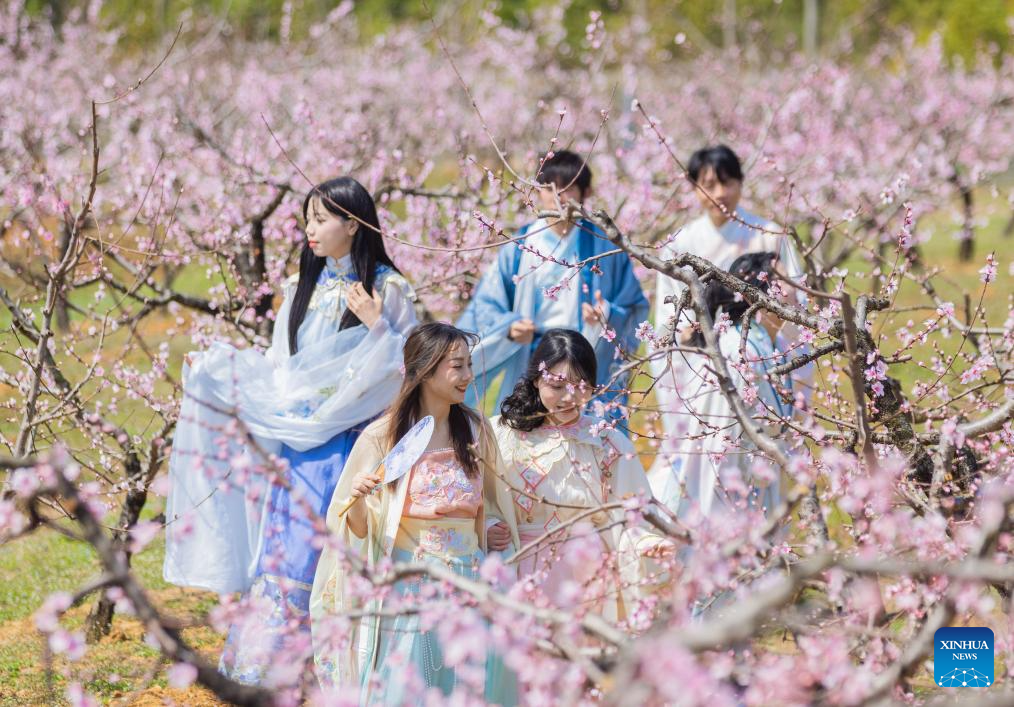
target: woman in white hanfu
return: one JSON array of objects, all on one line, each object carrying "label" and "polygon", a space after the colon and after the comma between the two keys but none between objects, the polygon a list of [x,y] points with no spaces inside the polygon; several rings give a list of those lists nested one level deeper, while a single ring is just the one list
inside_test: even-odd
[{"label": "woman in white hanfu", "polygon": [[[652,478],[653,490],[658,498],[682,518],[720,517],[722,513],[759,512],[768,516],[781,503],[780,472],[770,460],[765,460],[744,432],[726,396],[709,392],[718,387],[712,374],[702,373],[695,417],[690,422],[682,447],[685,455],[675,474]],[[774,374],[771,369],[787,361],[788,344],[781,335],[783,320],[763,309],[749,321],[744,317],[751,303],[716,281],[711,281],[706,288],[707,306],[719,332],[719,348],[728,363],[734,384],[751,414],[751,422],[781,444],[794,413],[793,383],[790,377]],[[774,252],[747,253],[732,262],[729,272],[762,291],[787,297],[787,286],[779,281],[775,273],[778,259]],[[697,370],[706,371],[707,362],[703,354],[692,354]],[[704,339],[698,334],[692,343],[702,345]]]},{"label": "woman in white hanfu", "polygon": [[[351,177],[338,177],[312,188],[303,205],[307,240],[302,251],[299,273],[285,280],[283,302],[276,318],[271,346],[264,354],[216,342],[206,351],[189,355],[184,371],[184,396],[171,454],[164,577],[172,583],[221,593],[246,592],[248,606],[231,628],[220,666],[221,671],[244,683],[278,685],[299,675],[302,660],[309,656],[308,602],[320,546],[317,535],[348,455],[361,430],[391,403],[400,386],[402,351],[407,333],[417,324],[412,289],[385,252],[375,204],[367,190]],[[285,650],[285,661],[275,660]]]},{"label": "woman in white hanfu", "polygon": [[[778,254],[780,272],[793,281],[802,282],[804,269],[790,238],[776,225],[739,207],[743,178],[740,161],[730,147],[719,145],[698,150],[689,160],[688,173],[705,213],[679,231],[674,240],[663,247],[659,256],[667,260],[680,253],[689,253],[703,258],[726,270],[737,257],[749,252],[773,252]],[[705,374],[704,359],[675,352],[652,361],[652,374],[657,380],[654,389],[661,419],[662,441],[648,474],[654,489],[672,487],[680,473],[680,467],[700,444],[688,438],[699,414],[720,403],[721,393],[714,385],[703,385]],[[695,314],[689,306],[683,309],[680,320],[674,321],[675,306],[664,301],[669,298],[677,302],[685,288],[681,282],[658,272],[653,310],[656,329],[668,335],[675,333],[676,343],[686,343],[691,335]],[[805,370],[795,373],[800,389],[806,392]],[[797,290],[792,299],[805,306],[807,298]],[[796,342],[795,355],[805,353],[806,347]],[[786,327],[787,338],[794,339],[794,327]],[[669,492],[659,495],[663,502],[672,496]]]},{"label": "woman in white hanfu", "polygon": [[[631,441],[620,432],[581,412],[596,387],[595,350],[579,332],[562,329],[547,330],[533,353],[526,372],[502,403],[501,415],[491,419],[507,472],[500,482],[511,501],[508,522],[492,524],[488,532],[490,549],[504,548],[510,540],[509,528],[516,523],[522,549],[518,566],[519,576],[535,588],[530,599],[546,605],[572,608],[575,602],[613,622],[633,624],[643,601],[662,577],[656,561],[671,550],[670,542],[642,522],[632,522],[626,517],[627,509],[650,503],[652,496],[646,475]],[[584,525],[569,523],[579,515],[587,516]],[[615,503],[618,507],[600,509]]]}]

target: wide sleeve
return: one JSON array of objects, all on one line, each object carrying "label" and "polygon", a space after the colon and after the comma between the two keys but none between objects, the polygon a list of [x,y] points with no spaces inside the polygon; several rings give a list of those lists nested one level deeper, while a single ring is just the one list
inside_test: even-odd
[{"label": "wide sleeve", "polygon": [[602,464],[610,469],[613,495],[620,500],[642,493],[650,499],[652,494],[646,474],[635,448],[630,440],[622,434],[614,430],[609,430],[603,445],[605,457]]},{"label": "wide sleeve", "polygon": [[346,510],[355,478],[361,473],[373,470],[383,459],[385,422],[382,418],[365,429],[354,445],[326,515],[327,533],[315,574],[309,605],[311,632],[318,676],[325,687],[358,685],[360,660],[360,621],[346,618],[347,614],[361,607],[362,602],[350,584],[353,577],[347,568],[345,558],[348,552],[369,565],[377,562],[382,544],[377,541],[389,501],[389,495],[384,491],[366,496],[361,502],[366,504],[368,531],[366,538],[358,538],[348,525]]},{"label": "wide sleeve", "polygon": [[406,279],[399,274],[391,274],[384,279],[382,286],[382,294],[383,302],[381,318],[370,331],[371,335],[377,336],[390,333],[404,339],[418,323],[415,311],[416,294]]},{"label": "wide sleeve", "polygon": [[[780,236],[780,243],[777,251],[783,270],[788,278],[798,283],[802,283],[805,278],[805,272],[802,259],[798,252],[792,239],[787,235]],[[801,296],[804,303],[806,299],[805,293],[797,292],[797,296]],[[771,224],[771,230],[781,230],[777,225]]]},{"label": "wide sleeve", "polygon": [[[599,371],[611,377],[624,363],[615,356],[617,346],[621,347],[629,353],[635,353],[638,345],[635,335],[637,325],[648,318],[649,305],[639,282],[635,276],[630,259],[626,253],[610,256],[608,265],[612,270],[609,292],[602,292],[607,304],[606,320],[615,337],[612,341],[604,336],[595,341],[596,354]],[[626,378],[612,384],[619,388],[626,388]],[[601,383],[607,379],[600,375]]]},{"label": "wide sleeve", "polygon": [[[346,462],[327,512],[326,521],[329,532],[340,539],[354,543],[358,537],[348,529],[347,512],[355,480],[360,474],[373,472],[382,461],[385,454],[385,442],[384,437],[387,427],[387,416],[368,425],[356,441]],[[380,494],[369,494],[366,499],[368,521],[378,521],[380,509]]]},{"label": "wide sleeve", "polygon": [[[628,603],[632,603],[662,585],[668,576],[663,558],[675,550],[672,540],[642,520],[624,519],[625,510],[612,512],[613,520],[625,520],[614,540],[625,598]],[[654,498],[643,467],[632,443],[620,433],[609,431],[607,447],[618,455],[612,465],[612,500],[625,500],[641,497],[648,503]]]},{"label": "wide sleeve", "polygon": [[276,367],[290,355],[288,337],[289,321],[292,302],[298,283],[298,275],[293,275],[286,279],[282,289],[283,301],[275,317],[272,334],[272,341],[264,356]]},{"label": "wide sleeve", "polygon": [[631,261],[625,252],[611,256],[611,265],[614,269],[613,286],[612,291],[605,296],[608,306],[606,319],[612,329],[621,334],[640,322],[631,320],[647,318],[648,303],[641,286],[634,273]]},{"label": "wide sleeve", "polygon": [[476,529],[484,543],[486,529],[494,522],[502,522],[510,529],[515,551],[521,547],[517,526],[517,521],[507,483],[507,471],[499,446],[497,437],[490,422],[483,418],[480,433],[481,464],[483,476],[483,493],[485,522]]},{"label": "wide sleeve", "polygon": [[267,358],[251,351],[221,350],[221,365],[204,369],[222,379],[217,384],[235,390],[241,417],[251,432],[261,437],[279,440],[300,452],[321,445],[340,433],[383,412],[395,397],[402,381],[403,349],[408,334],[416,324],[411,287],[400,275],[390,274],[382,283],[383,307],[381,319],[370,330],[361,325],[335,332],[301,346],[298,352],[272,365]]},{"label": "wide sleeve", "polygon": [[523,346],[507,338],[512,322],[522,319],[521,315],[513,311],[515,263],[518,252],[518,246],[512,243],[501,247],[496,261],[489,266],[475,290],[471,300],[457,322],[457,327],[480,336],[480,340],[472,352],[473,365],[476,371],[488,371],[500,365],[520,350]]},{"label": "wide sleeve", "polygon": [[[771,420],[782,416],[789,417],[794,413],[792,405],[784,401],[776,387],[781,382],[769,376],[769,368],[781,362],[782,358],[771,342],[766,332],[759,329],[760,323],[753,323],[744,346],[739,328],[732,328],[719,338],[720,351],[730,364],[733,383],[749,409],[753,409],[752,417],[769,436],[777,438],[782,434],[782,423]],[[729,416],[734,414],[723,395],[723,405],[727,405]],[[746,356],[746,361],[740,356],[741,346]]]}]

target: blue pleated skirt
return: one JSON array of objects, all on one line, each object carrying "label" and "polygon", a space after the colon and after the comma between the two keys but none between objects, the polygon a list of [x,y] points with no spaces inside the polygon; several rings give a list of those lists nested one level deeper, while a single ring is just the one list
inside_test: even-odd
[{"label": "blue pleated skirt", "polygon": [[238,682],[254,685],[283,686],[297,681],[304,662],[312,659],[308,610],[314,574],[321,553],[319,541],[314,540],[317,531],[323,529],[327,511],[348,457],[356,440],[369,420],[339,434],[321,446],[301,452],[282,445],[280,456],[288,461],[290,468],[288,487],[273,485],[271,492],[254,582],[246,598],[250,605],[241,622],[231,625],[218,670]]},{"label": "blue pleated skirt", "polygon": [[[449,697],[459,684],[455,668],[446,665],[437,629],[425,626],[419,614],[408,613],[381,619],[376,655],[367,655],[361,679],[360,704],[399,707],[432,703],[435,692]],[[510,707],[518,704],[517,678],[505,665],[501,657],[490,647],[485,659],[482,699],[485,704]],[[409,563],[415,561],[438,562],[449,567],[458,574],[470,579],[479,579],[478,568],[484,556],[480,550],[471,555],[451,559],[395,548],[392,555],[393,562]],[[396,582],[391,589],[403,602],[408,597],[417,598],[427,580],[416,577]],[[408,671],[412,672],[414,680],[407,679]]]}]

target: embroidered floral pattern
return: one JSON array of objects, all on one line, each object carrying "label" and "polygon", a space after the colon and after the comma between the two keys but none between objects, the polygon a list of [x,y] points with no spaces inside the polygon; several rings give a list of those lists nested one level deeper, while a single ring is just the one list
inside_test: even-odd
[{"label": "embroidered floral pattern", "polygon": [[271,656],[286,651],[293,651],[292,656],[297,654],[297,646],[309,638],[309,612],[310,585],[270,575],[261,575],[253,583],[246,599],[249,605],[248,611],[259,615],[259,620],[232,625],[219,663],[219,672],[242,684],[255,685],[262,684],[271,665]]},{"label": "embroidered floral pattern", "polygon": [[444,450],[433,450],[424,454],[413,468],[409,491],[410,506],[405,515],[412,517],[429,517],[446,514],[457,511],[463,511],[474,514],[482,505],[482,495],[479,478],[470,479],[454,455],[453,448]]},{"label": "embroidered floral pattern", "polygon": [[436,555],[448,555],[459,556],[469,554],[475,550],[474,546],[464,534],[452,528],[442,528],[438,526],[432,526],[420,533],[419,544],[417,555],[427,554]]},{"label": "embroidered floral pattern", "polygon": [[307,418],[318,419],[316,414],[321,405],[329,398],[337,392],[337,386],[326,386],[316,390],[314,394],[310,397],[299,400],[295,402],[281,414],[285,417],[294,418]]}]

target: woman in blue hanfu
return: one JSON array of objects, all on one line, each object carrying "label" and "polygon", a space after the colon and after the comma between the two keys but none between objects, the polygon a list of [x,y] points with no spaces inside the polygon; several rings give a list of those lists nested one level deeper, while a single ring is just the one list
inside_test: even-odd
[{"label": "woman in blue hanfu", "polygon": [[[544,332],[554,327],[579,330],[595,347],[598,375],[595,385],[602,387],[598,400],[610,407],[606,414],[613,419],[620,416],[615,406],[626,404],[626,377],[615,375],[623,362],[616,349],[633,352],[638,344],[634,334],[638,323],[647,319],[648,305],[627,254],[618,251],[598,227],[586,219],[541,218],[519,230],[516,239],[499,248],[498,256],[481,279],[466,310],[458,321],[458,326],[481,337],[473,352],[477,397],[469,400],[478,409],[488,388],[503,373],[494,408],[498,409],[524,371]],[[592,174],[583,157],[562,149],[544,157],[537,179],[542,186],[538,197],[544,210],[558,210],[558,205],[572,202],[582,205],[591,192]]]},{"label": "woman in blue hanfu", "polygon": [[246,592],[246,607],[232,625],[220,665],[221,671],[246,684],[280,685],[297,679],[309,652],[308,601],[321,544],[315,540],[348,455],[362,428],[389,405],[400,387],[402,351],[407,334],[416,324],[413,290],[385,252],[375,204],[367,190],[353,178],[339,177],[312,188],[303,204],[307,240],[301,254],[299,274],[286,279],[270,348],[264,354],[219,343],[204,352],[191,354],[184,370],[184,396],[171,455],[164,576],[168,582],[223,593]]},{"label": "woman in blue hanfu", "polygon": [[[478,579],[486,548],[486,517],[503,518],[507,539],[503,546],[517,548],[517,532],[512,517],[501,511],[511,500],[495,481],[504,474],[494,434],[487,421],[462,403],[473,379],[468,334],[448,324],[433,322],[418,327],[409,337],[404,350],[405,383],[388,413],[366,428],[353,450],[326,519],[331,536],[322,556],[313,585],[311,612],[318,677],[334,702],[393,705],[440,704],[458,688],[487,704],[510,705],[517,703],[516,679],[491,647],[490,633],[478,613],[448,595],[442,583],[423,574],[400,578],[389,587],[370,585],[362,573],[348,566],[350,555],[374,571],[399,563],[435,564],[466,579]],[[404,476],[385,484],[382,479],[396,464],[385,456],[412,426],[427,415],[434,419],[432,436]],[[473,652],[449,644],[467,635]]]},{"label": "woman in blue hanfu", "polygon": [[[780,504],[780,472],[773,462],[763,460],[760,452],[747,438],[725,395],[718,391],[714,376],[710,375],[700,377],[691,392],[699,403],[681,445],[682,462],[671,473],[648,475],[655,496],[681,517],[719,517],[723,513],[743,513],[750,510],[768,515]],[[751,303],[714,280],[706,289],[707,306],[716,323],[721,353],[729,363],[734,384],[753,414],[752,421],[780,443],[794,412],[792,378],[772,373],[771,369],[789,360],[790,343],[781,335],[783,320],[763,309],[750,322],[744,319]],[[774,252],[753,252],[735,258],[728,271],[764,292],[773,293],[776,287],[781,298],[788,299],[792,294],[776,273],[778,258]],[[690,363],[704,371],[707,365],[705,356]]]}]

